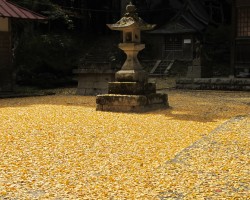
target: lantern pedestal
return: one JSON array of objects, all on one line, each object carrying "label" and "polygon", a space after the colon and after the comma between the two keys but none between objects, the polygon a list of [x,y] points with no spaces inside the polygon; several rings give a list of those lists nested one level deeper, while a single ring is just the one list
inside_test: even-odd
[{"label": "lantern pedestal", "polygon": [[160,94],[140,95],[119,95],[121,94],[111,95],[107,94],[105,95],[98,95],[97,98],[97,105],[96,110],[98,111],[119,112],[135,112],[139,113],[144,112],[160,109],[167,108],[169,107],[167,103],[167,95],[165,94]]},{"label": "lantern pedestal", "polygon": [[168,104],[168,96],[165,94],[156,94],[156,85],[152,83],[128,82],[110,82],[109,85],[109,94],[98,95],[96,100],[97,106],[96,110],[101,111],[124,112],[144,112],[157,109],[165,108],[169,107]]},{"label": "lantern pedestal", "polygon": [[[168,94],[160,94],[156,93],[156,85],[153,83],[148,83],[144,80],[140,82],[132,81],[134,82],[119,82],[121,81],[114,82],[110,82],[108,86],[108,94],[97,95],[96,102],[97,105],[96,110],[98,111],[121,112],[145,112],[153,110],[167,108],[169,107],[168,100]],[[126,76],[131,78],[130,74]],[[124,77],[126,74],[124,69],[124,71]]]},{"label": "lantern pedestal", "polygon": [[138,53],[145,48],[145,45],[144,44],[132,43],[121,43],[120,45],[119,43],[119,48],[123,50],[126,53],[127,57],[127,58],[121,70],[116,73],[115,78],[116,76],[116,81],[125,82],[134,82],[132,81],[139,82],[146,82],[147,80],[147,73],[143,70],[141,65],[137,57]]}]

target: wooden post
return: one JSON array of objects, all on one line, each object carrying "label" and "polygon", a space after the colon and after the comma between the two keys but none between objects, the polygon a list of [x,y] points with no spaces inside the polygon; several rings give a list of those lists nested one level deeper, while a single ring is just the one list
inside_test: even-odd
[{"label": "wooden post", "polygon": [[13,78],[12,76],[13,72],[12,59],[11,40],[11,31],[10,20],[11,19],[7,18],[0,17],[0,92],[9,92],[13,90]]},{"label": "wooden post", "polygon": [[230,77],[234,77],[235,75],[235,46],[236,32],[237,28],[236,19],[236,4],[235,0],[233,0],[232,3],[232,14],[231,35],[231,54],[230,58],[231,56],[230,71]]}]

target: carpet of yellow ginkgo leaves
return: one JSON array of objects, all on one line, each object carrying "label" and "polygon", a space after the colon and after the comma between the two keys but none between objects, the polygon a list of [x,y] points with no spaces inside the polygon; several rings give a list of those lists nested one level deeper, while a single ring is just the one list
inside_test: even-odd
[{"label": "carpet of yellow ginkgo leaves", "polygon": [[[167,188],[177,183],[173,179],[175,173],[176,180],[181,180],[181,176],[185,177],[185,187],[192,186],[198,176],[191,173],[184,172],[173,165],[170,167],[173,173],[173,177],[167,171],[166,163],[183,150],[207,135],[219,125],[233,117],[240,115],[246,115],[250,113],[249,98],[249,93],[237,92],[191,92],[171,91],[168,96],[171,109],[155,111],[143,114],[95,112],[95,97],[88,97],[69,95],[63,95],[9,99],[0,99],[0,199],[96,199],[176,199],[176,193],[167,194]],[[185,199],[185,195],[191,195],[184,192],[179,199]],[[210,197],[206,195],[207,190],[203,189],[203,197]],[[197,163],[202,165],[207,163],[203,160]],[[202,158],[197,152],[196,159]],[[215,190],[221,191],[215,185]],[[225,171],[227,167],[225,163]]]}]

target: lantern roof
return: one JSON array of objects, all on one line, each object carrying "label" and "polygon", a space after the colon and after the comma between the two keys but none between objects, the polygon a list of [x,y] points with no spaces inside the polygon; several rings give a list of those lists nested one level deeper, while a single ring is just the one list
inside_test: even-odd
[{"label": "lantern roof", "polygon": [[117,30],[122,31],[129,28],[139,29],[143,31],[147,30],[151,30],[157,25],[153,24],[149,24],[139,17],[137,12],[136,11],[136,7],[130,1],[130,5],[129,3],[126,8],[126,12],[122,18],[117,22],[114,24],[107,24],[108,27],[113,30]]},{"label": "lantern roof", "polygon": [[6,0],[0,0],[0,17],[15,18],[27,19],[36,20],[44,20],[47,18],[39,14],[22,7]]}]

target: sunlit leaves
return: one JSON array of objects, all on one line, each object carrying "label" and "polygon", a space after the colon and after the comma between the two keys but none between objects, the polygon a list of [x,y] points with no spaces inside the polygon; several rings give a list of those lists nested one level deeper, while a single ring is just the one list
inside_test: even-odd
[{"label": "sunlit leaves", "polygon": [[[244,186],[237,183],[240,168],[231,167],[239,164],[230,153],[214,159],[214,146],[209,146],[201,155],[194,150],[195,160],[189,159],[189,164],[194,166],[198,164],[197,173],[192,173],[192,167],[185,171],[180,163],[164,164],[175,156],[181,151],[212,131],[217,126],[232,117],[239,115],[245,115],[250,112],[249,107],[245,103],[247,99],[247,93],[234,94],[230,93],[225,94],[208,92],[194,93],[183,93],[171,92],[169,96],[171,109],[142,114],[134,114],[99,112],[95,112],[95,97],[65,96],[42,97],[0,100],[0,198],[19,199],[152,199],[169,195],[172,198],[180,198],[185,196],[194,198],[199,193],[199,189],[193,190],[198,184],[202,193],[223,195],[224,189],[218,185],[214,175],[221,171],[235,174],[235,187],[244,192]],[[217,140],[223,145],[228,145],[228,141],[232,141],[231,148],[235,148],[233,141],[237,141],[239,147],[246,147],[246,140],[239,140],[235,131],[224,135],[218,136]],[[239,156],[241,166],[247,162],[247,152],[240,148],[242,152]],[[204,176],[205,170],[212,171]],[[241,181],[248,181],[247,177]],[[213,181],[217,184],[212,187]],[[226,179],[220,181],[226,183]]]}]

